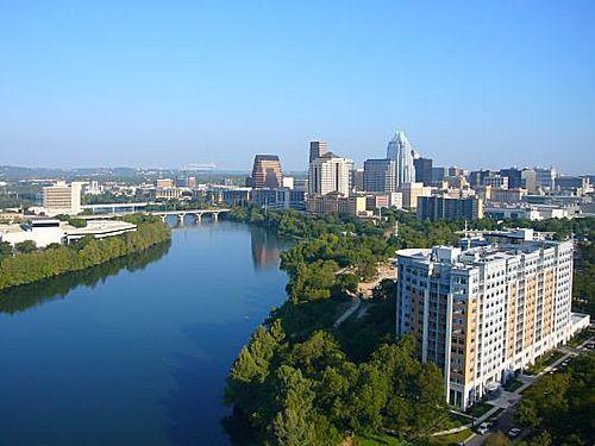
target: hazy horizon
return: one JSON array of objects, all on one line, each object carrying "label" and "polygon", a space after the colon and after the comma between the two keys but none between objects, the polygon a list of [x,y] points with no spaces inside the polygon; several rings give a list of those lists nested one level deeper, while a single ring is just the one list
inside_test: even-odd
[{"label": "hazy horizon", "polygon": [[179,168],[190,163],[214,162],[219,170],[249,170],[255,153],[278,153],[286,171],[305,171],[309,139],[325,139],[333,151],[357,162],[385,156],[386,144],[397,129],[404,129],[415,148],[441,166],[456,165],[471,169],[554,165],[563,174],[591,174],[595,167],[595,2],[575,0],[563,3],[530,1],[481,3],[401,2],[380,1],[336,6],[336,2],[309,2],[253,5],[242,2],[180,2],[158,5],[141,2],[86,4],[78,2],[54,2],[43,4],[4,1],[0,6],[0,145],[0,165],[41,167],[124,167]]}]

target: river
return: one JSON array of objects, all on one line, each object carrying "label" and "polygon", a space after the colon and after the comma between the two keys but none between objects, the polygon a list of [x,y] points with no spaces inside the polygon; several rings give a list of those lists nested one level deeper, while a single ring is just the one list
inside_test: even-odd
[{"label": "river", "polygon": [[286,275],[278,269],[281,242],[262,229],[229,222],[203,223],[173,230],[171,246],[156,247],[146,252],[93,269],[0,295],[0,445],[225,445],[231,442],[221,426],[221,419],[229,412],[222,402],[225,377],[238,352],[272,307],[280,305],[285,298]]}]

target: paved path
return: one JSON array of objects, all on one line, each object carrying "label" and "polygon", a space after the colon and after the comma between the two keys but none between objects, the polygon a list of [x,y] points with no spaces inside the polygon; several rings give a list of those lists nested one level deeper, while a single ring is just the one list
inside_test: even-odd
[{"label": "paved path", "polygon": [[337,328],[358,309],[361,303],[361,299],[356,295],[357,296],[353,296],[351,305],[350,306],[334,323],[334,327]]}]

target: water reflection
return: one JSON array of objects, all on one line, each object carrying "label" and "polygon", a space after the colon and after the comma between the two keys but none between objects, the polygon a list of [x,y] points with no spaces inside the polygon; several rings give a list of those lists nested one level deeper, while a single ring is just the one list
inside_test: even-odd
[{"label": "water reflection", "polygon": [[253,263],[256,270],[264,270],[278,267],[281,252],[288,245],[278,238],[273,232],[257,226],[250,226],[251,242],[251,248]]},{"label": "water reflection", "polygon": [[124,269],[132,272],[144,269],[148,265],[164,256],[170,250],[171,242],[165,242],[138,253],[118,258],[98,266],[70,273],[50,279],[14,288],[0,293],[0,313],[14,314],[19,313],[48,301],[64,297],[73,289],[81,285],[93,288],[100,282],[104,282],[107,277],[115,275]]}]

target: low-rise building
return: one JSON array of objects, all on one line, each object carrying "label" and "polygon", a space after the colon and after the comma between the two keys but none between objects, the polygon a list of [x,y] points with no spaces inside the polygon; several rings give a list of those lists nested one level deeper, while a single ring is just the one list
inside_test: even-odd
[{"label": "low-rise building", "polygon": [[329,214],[337,216],[357,216],[366,212],[366,197],[363,195],[357,195],[345,196],[338,192],[333,192],[325,195],[319,195],[312,197],[308,197],[307,206],[308,212],[319,214]]},{"label": "low-rise building", "polygon": [[68,225],[64,226],[63,231],[65,240],[70,243],[70,242],[78,240],[87,236],[91,236],[97,239],[121,235],[130,232],[135,232],[137,229],[137,225],[128,222],[117,220],[87,220],[87,225],[84,227],[75,227]]},{"label": "low-rise building", "polygon": [[43,248],[49,245],[62,243],[64,235],[64,231],[60,220],[54,219],[33,219],[30,223],[22,224],[18,224],[0,225],[0,241],[9,243],[14,246],[25,241],[33,241],[38,248]]}]

